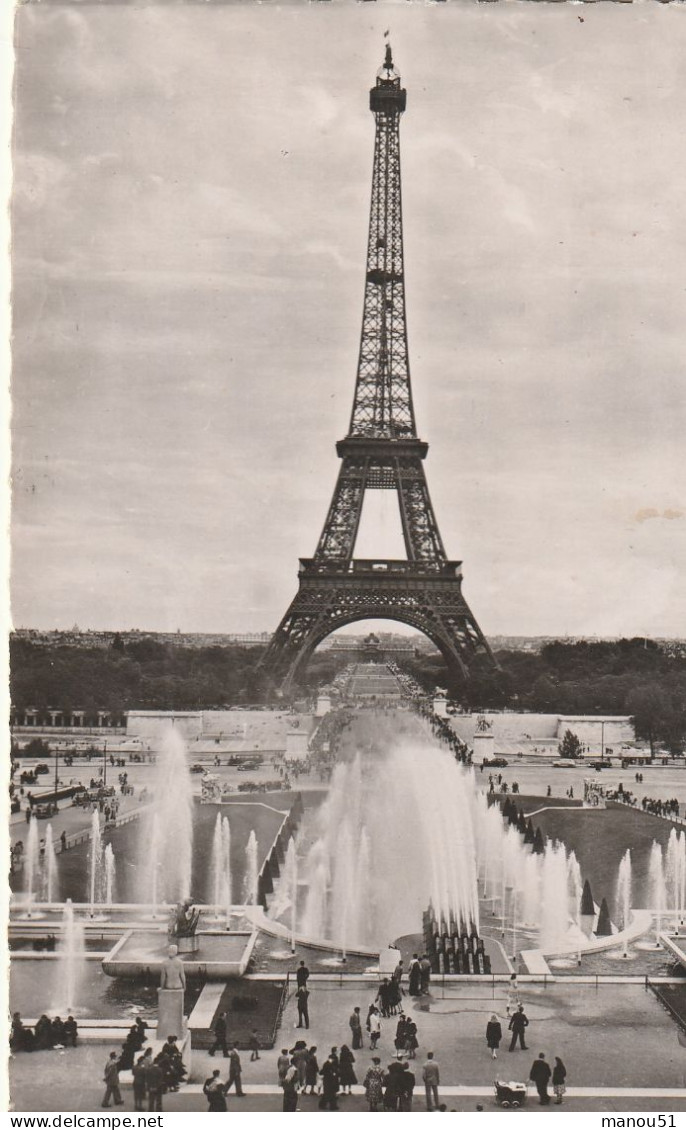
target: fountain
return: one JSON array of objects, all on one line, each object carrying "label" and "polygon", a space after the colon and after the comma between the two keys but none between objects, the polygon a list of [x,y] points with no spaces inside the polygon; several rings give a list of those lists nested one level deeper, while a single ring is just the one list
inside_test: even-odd
[{"label": "fountain", "polygon": [[[230,925],[230,921],[232,901],[232,879],[230,854],[231,848],[231,837],[229,820],[218,811],[214,829],[211,862],[211,868],[213,899],[217,918],[226,917],[227,929]],[[222,907],[224,915],[220,912]]]},{"label": "fountain", "polygon": [[[620,862],[618,874],[616,895],[622,930],[626,931],[630,925],[631,919],[632,884],[632,865],[630,849],[627,849]],[[628,943],[625,937],[622,956],[626,958],[629,956]]]},{"label": "fountain", "polygon": [[44,875],[44,887],[45,901],[49,904],[59,900],[57,857],[56,857],[52,826],[49,822],[46,829],[45,842],[45,850],[43,871]]},{"label": "fountain", "polygon": [[297,856],[294,838],[290,836],[285,861],[285,883],[289,898],[290,906],[290,922],[291,952],[295,953],[297,925],[297,899],[298,873]]},{"label": "fountain", "polygon": [[85,935],[83,922],[75,917],[71,899],[64,904],[61,936],[58,949],[58,957],[57,996],[52,1006],[55,1011],[63,1015],[76,1012],[80,985],[85,969]]},{"label": "fountain", "polygon": [[678,934],[680,926],[683,922],[686,908],[686,835],[672,828],[667,846],[665,872],[666,904],[668,911],[673,912],[674,930]]},{"label": "fountain", "polygon": [[176,902],[190,897],[193,841],[193,793],[184,740],[174,727],[170,726],[165,733],[156,763],[155,775],[152,787],[154,798],[150,837],[143,835],[141,843],[141,865],[148,878],[143,884],[143,889],[149,891],[149,897],[143,899],[156,908],[160,902]]},{"label": "fountain", "polygon": [[103,853],[103,848],[98,809],[94,809],[91,823],[90,856],[89,862],[90,889],[90,917],[94,918],[95,904],[102,901]]},{"label": "fountain", "polygon": [[649,859],[649,872],[648,877],[650,906],[655,914],[655,946],[660,947],[659,937],[662,925],[662,918],[665,908],[665,898],[666,892],[665,885],[664,864],[662,847],[660,843],[653,841]]},{"label": "fountain", "polygon": [[256,904],[258,895],[258,844],[254,830],[251,830],[246,847],[246,863],[244,887],[244,901],[246,905]]},{"label": "fountain", "polygon": [[105,892],[105,902],[109,907],[115,902],[115,881],[116,869],[114,852],[111,844],[107,844],[104,854]]},{"label": "fountain", "polygon": [[36,881],[38,877],[39,855],[39,846],[38,827],[36,818],[32,816],[29,822],[26,848],[24,862],[24,876],[27,899],[27,914],[30,918],[35,894]]}]

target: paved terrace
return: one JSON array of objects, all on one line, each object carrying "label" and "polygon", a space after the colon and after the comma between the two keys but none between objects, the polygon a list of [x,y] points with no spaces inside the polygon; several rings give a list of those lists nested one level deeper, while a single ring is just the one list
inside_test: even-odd
[{"label": "paved terrace", "polygon": [[[529,1050],[509,1053],[505,1042],[496,1064],[490,1057],[484,1039],[486,1021],[494,1010],[503,1020],[506,1004],[502,987],[459,986],[440,991],[425,1004],[405,1001],[417,1021],[420,1041],[417,1063],[419,1070],[427,1050],[433,1050],[440,1065],[443,1095],[450,1109],[473,1110],[477,1102],[493,1110],[492,1082],[495,1077],[525,1080],[533,1059],[542,1049],[550,1059],[559,1054],[568,1068],[567,1110],[686,1110],[686,1049],[680,1046],[675,1025],[649,991],[634,984],[587,986],[556,984],[550,988],[526,985],[522,994],[530,1021],[527,1039]],[[246,1100],[229,1097],[229,1108],[250,1111],[280,1110],[281,1098],[276,1082],[276,1059],[281,1046],[291,1046],[297,1037],[305,1037],[325,1055],[333,1044],[340,1046],[349,1040],[348,1018],[356,1003],[365,1011],[372,994],[367,987],[318,982],[311,987],[311,1030],[298,1032],[293,998],[287,1005],[275,1048],[262,1052],[260,1061],[250,1064],[248,1052],[241,1052]],[[94,1110],[102,1097],[102,1067],[110,1046],[86,1044],[76,1049],[17,1055],[10,1064],[11,1093],[16,1110]],[[222,1059],[211,1059],[206,1051],[194,1051],[190,1085],[164,1099],[167,1110],[206,1110],[201,1084],[214,1067],[226,1067]],[[383,1062],[390,1061],[395,1022],[386,1021],[379,1049]],[[366,1110],[360,1087],[351,1098],[342,1099],[344,1109]],[[371,1057],[368,1047],[357,1053],[357,1079],[362,1079]],[[415,1094],[415,1111],[424,1109],[421,1085]],[[316,1098],[301,1099],[302,1110],[316,1109]],[[132,1108],[131,1094],[126,1092],[126,1108]],[[34,1085],[38,1076],[44,1085],[39,1089]],[[538,1110],[534,1097],[531,1110]]]}]

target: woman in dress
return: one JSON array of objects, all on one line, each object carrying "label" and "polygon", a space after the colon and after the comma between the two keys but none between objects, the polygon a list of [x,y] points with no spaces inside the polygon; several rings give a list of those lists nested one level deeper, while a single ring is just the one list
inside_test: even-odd
[{"label": "woman in dress", "polygon": [[565,1085],[566,1073],[566,1069],[562,1061],[559,1057],[555,1057],[555,1062],[552,1074],[552,1081],[555,1098],[555,1103],[559,1105],[562,1104],[564,1094],[566,1089]]},{"label": "woman in dress", "polygon": [[384,1075],[381,1065],[381,1061],[379,1057],[373,1057],[372,1064],[367,1073],[364,1080],[365,1093],[370,1112],[376,1112],[383,1097],[383,1079]]},{"label": "woman in dress", "polygon": [[500,1023],[496,1014],[492,1014],[486,1028],[486,1037],[487,1045],[492,1054],[493,1059],[497,1059],[497,1051],[502,1038],[502,1028]]},{"label": "woman in dress", "polygon": [[408,1058],[412,1059],[416,1058],[416,1048],[418,1047],[417,1026],[411,1017],[407,1017],[405,1029],[405,1048]]},{"label": "woman in dress", "polygon": [[357,1080],[353,1066],[355,1058],[352,1052],[346,1045],[342,1045],[340,1052],[340,1084],[342,1092],[345,1093],[346,1089],[348,1094],[351,1094],[351,1089],[352,1085],[356,1084]]}]

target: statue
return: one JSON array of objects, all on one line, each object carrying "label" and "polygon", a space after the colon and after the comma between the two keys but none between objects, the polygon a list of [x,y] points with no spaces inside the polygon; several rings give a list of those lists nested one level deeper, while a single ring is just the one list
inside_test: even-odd
[{"label": "statue", "polygon": [[476,726],[476,733],[485,733],[489,732],[492,728],[493,723],[489,721],[482,715],[477,717]]},{"label": "statue", "polygon": [[184,991],[186,987],[186,977],[183,962],[178,955],[178,947],[171,943],[168,948],[168,956],[162,964],[160,988],[164,990],[179,990]]},{"label": "statue", "polygon": [[190,899],[178,903],[172,914],[168,932],[170,938],[189,938],[195,935],[200,916],[200,911],[193,909]]}]

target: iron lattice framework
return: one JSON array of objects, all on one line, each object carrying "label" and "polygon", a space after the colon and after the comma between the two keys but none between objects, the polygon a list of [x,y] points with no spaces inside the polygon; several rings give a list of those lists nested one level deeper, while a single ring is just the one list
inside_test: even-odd
[{"label": "iron lattice framework", "polygon": [[[384,64],[369,95],[376,125],[363,318],[355,394],[348,436],[336,445],[341,465],[330,508],[313,558],[300,560],[299,590],[266,651],[262,666],[287,688],[318,644],[330,633],[345,624],[364,619],[396,619],[425,633],[438,646],[451,669],[466,675],[470,659],[481,650],[494,662],[486,641],[461,592],[461,562],[447,560],[422,467],[429,446],[418,438],[411,393],[405,299],[399,124],[407,100],[388,45]],[[407,560],[366,560],[353,557],[366,490],[393,490],[397,493]]]}]

